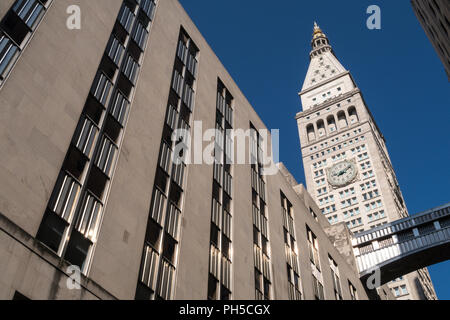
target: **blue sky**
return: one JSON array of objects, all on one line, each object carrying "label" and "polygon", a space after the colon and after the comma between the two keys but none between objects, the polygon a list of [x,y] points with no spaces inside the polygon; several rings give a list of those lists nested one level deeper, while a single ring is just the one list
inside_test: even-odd
[{"label": "blue sky", "polygon": [[[450,87],[443,66],[413,12],[409,0],[385,1],[364,0],[352,1],[238,0],[219,1],[215,0],[179,0],[247,98],[269,128],[280,128],[280,158],[300,183],[305,182],[295,116],[302,109],[298,95],[308,68],[313,21],[317,21],[330,40],[336,55],[353,76],[386,139],[391,158],[408,208],[411,214],[450,202],[450,128]],[[450,299],[450,261],[429,268],[439,299]],[[366,26],[366,8],[374,4],[381,6],[382,30],[368,30]]]}]

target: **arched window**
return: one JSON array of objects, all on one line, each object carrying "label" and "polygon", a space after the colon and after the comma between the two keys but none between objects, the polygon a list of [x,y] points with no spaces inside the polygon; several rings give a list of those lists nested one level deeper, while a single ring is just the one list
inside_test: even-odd
[{"label": "arched window", "polygon": [[329,132],[335,132],[337,129],[335,119],[333,115],[330,115],[327,119],[328,128]]},{"label": "arched window", "polygon": [[317,123],[317,125],[318,133],[319,137],[323,137],[326,134],[325,129],[324,121],[323,120],[319,120]]},{"label": "arched window", "polygon": [[338,121],[340,129],[341,128],[347,127],[348,125],[347,119],[344,111],[340,111],[337,115],[338,117]]},{"label": "arched window", "polygon": [[315,133],[314,126],[312,124],[308,124],[307,127],[307,134],[309,142],[310,142],[316,139],[316,135]]},{"label": "arched window", "polygon": [[348,111],[351,125],[352,124],[359,122],[359,118],[355,107],[353,106],[348,109]]}]

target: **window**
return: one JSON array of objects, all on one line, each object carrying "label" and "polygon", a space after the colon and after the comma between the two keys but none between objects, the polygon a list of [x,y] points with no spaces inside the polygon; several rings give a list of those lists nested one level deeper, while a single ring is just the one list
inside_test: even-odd
[{"label": "window", "polygon": [[113,36],[110,41],[107,48],[107,53],[109,58],[118,66],[123,53],[125,50],[124,46],[120,42],[115,36]]},{"label": "window", "polygon": [[110,113],[113,117],[115,119],[119,122],[122,127],[124,126],[126,121],[128,117],[129,109],[129,102],[121,92],[117,91],[116,92],[113,101],[110,108]]},{"label": "window", "polygon": [[348,222],[347,221],[347,225],[349,229],[354,229],[352,228],[358,227],[362,225],[362,218],[359,218],[357,219],[352,220]]},{"label": "window", "polygon": [[186,166],[184,163],[178,164],[173,163],[172,174],[172,178],[175,183],[182,189],[183,189],[184,175],[185,170]]},{"label": "window", "polygon": [[258,289],[257,285],[255,291],[256,299],[270,299],[271,295],[271,284],[270,249],[270,245],[268,237],[268,220],[266,214],[265,184],[264,177],[262,174],[262,158],[261,145],[263,142],[262,138],[254,127],[250,122],[252,160],[254,164],[251,169],[252,173],[256,178],[257,182],[257,190],[253,187],[251,188],[253,197],[253,209],[252,216],[253,214],[254,233],[253,237],[254,247],[254,263],[255,269],[263,276],[259,279],[262,290]]},{"label": "window", "polygon": [[182,92],[184,80],[182,76],[179,71],[175,69],[174,72],[172,84],[172,87],[178,95],[180,97],[182,96]]},{"label": "window", "polygon": [[124,74],[130,82],[134,85],[136,84],[137,76],[139,72],[140,67],[138,63],[130,56],[132,55],[128,55],[126,59],[126,62],[123,67],[123,72]]},{"label": "window", "polygon": [[358,207],[352,209],[350,209],[346,211],[343,212],[343,215],[345,219],[349,218],[350,217],[356,216],[360,214],[360,211]]},{"label": "window", "polygon": [[[208,299],[213,300],[219,299],[224,300],[230,300],[232,293],[232,258],[231,254],[232,246],[232,216],[231,212],[232,206],[232,187],[233,183],[232,168],[226,165],[224,167],[226,153],[220,151],[227,148],[229,143],[226,136],[223,133],[222,122],[225,105],[232,102],[231,96],[220,80],[218,80],[218,96],[216,108],[216,161],[213,167],[213,200],[211,219],[211,243],[214,247],[210,253],[211,262],[209,271],[210,275],[210,286],[208,290]],[[222,208],[219,199],[222,199]]]},{"label": "window", "polygon": [[400,285],[400,291],[402,295],[407,295],[408,293],[408,291],[406,285],[402,285],[401,287]]},{"label": "window", "polygon": [[117,153],[118,148],[108,137],[104,136],[102,142],[100,151],[98,154],[96,162],[97,167],[108,177],[110,178],[112,174],[112,171]]},{"label": "window", "polygon": [[175,205],[171,203],[169,206],[169,209],[167,213],[167,217],[165,225],[166,232],[176,240],[178,240],[179,233],[179,229],[181,216],[181,212]]},{"label": "window", "polygon": [[141,269],[142,268],[140,281],[153,291],[155,291],[158,259],[158,253],[154,249],[147,245],[144,250],[144,254]]},{"label": "window", "polygon": [[77,180],[67,173],[61,173],[58,179],[54,193],[51,198],[49,207],[51,211],[59,216],[67,222],[71,222],[74,213],[76,201],[79,195],[81,187]]},{"label": "window", "polygon": [[[68,262],[81,268],[83,273],[87,272],[89,264],[92,259],[102,220],[104,203],[107,198],[123,133],[130,107],[129,92],[122,90],[122,77],[115,76],[123,56],[132,57],[125,47],[131,35],[125,35],[122,29],[114,28],[104,52],[81,116],[72,139],[72,143],[66,156],[39,229],[37,238]],[[0,64],[2,73],[11,63],[11,50],[7,38],[16,42],[17,46],[23,49],[22,41],[28,39],[31,31],[36,27],[45,12],[46,7],[53,1],[45,0],[17,0],[1,27],[0,36]],[[161,242],[162,226],[166,226],[165,230],[169,237],[177,237],[177,226],[179,220],[171,205],[167,215],[167,226],[162,220],[167,207],[166,186],[162,171],[158,167],[155,181],[154,196],[150,213],[154,219],[149,219],[144,247],[158,247]],[[131,7],[138,11],[139,7],[134,6],[128,7],[128,0],[122,7],[117,20],[129,31],[133,27],[134,17]],[[165,258],[172,264],[176,256],[176,243],[163,241]],[[125,60],[123,73],[135,82],[139,70],[129,60]],[[143,53],[132,49],[135,63]],[[141,282],[137,290],[141,296],[146,293]],[[22,33],[20,20],[27,26],[27,34]],[[143,254],[144,261],[148,261],[149,253]],[[140,40],[138,31],[133,36]],[[149,270],[146,265],[142,270]],[[14,14],[19,20],[14,20]]]},{"label": "window", "polygon": [[[177,128],[190,131],[190,113],[181,102],[186,70],[183,61],[176,60],[173,69],[173,78],[167,104],[166,114],[161,143],[159,160],[152,199],[152,205],[147,225],[147,230],[145,243],[151,245],[154,268],[149,267],[141,268],[139,281],[137,285],[136,298],[167,300],[172,298],[173,294],[174,277],[177,265],[184,194],[183,186],[185,182],[186,168],[181,154],[177,155],[182,161],[178,163],[172,162],[172,149],[173,143],[171,139],[172,132]],[[219,249],[222,241],[221,226],[222,213],[227,207],[221,203],[222,199],[218,191],[222,188],[213,180],[213,192],[211,214],[211,232],[210,267],[207,296],[211,299],[218,297],[220,293],[219,288],[220,270],[225,271],[226,264],[221,260],[222,255]],[[143,0],[138,3],[143,12],[139,14],[137,24],[143,24],[135,26],[132,36],[137,44],[143,49],[147,36],[144,22],[145,18],[144,13],[151,19],[155,8],[153,1]],[[129,54],[124,64],[123,73],[134,85],[139,71],[138,58],[134,59]],[[182,28],[179,35],[179,40],[187,50],[198,50]],[[143,261],[149,261],[148,254],[144,249],[143,255]],[[177,49],[177,56],[183,55],[180,44]],[[146,281],[150,273],[152,282]],[[185,139],[181,139],[176,143],[184,143]],[[222,297],[226,291],[226,290],[222,290]],[[192,81],[193,86],[196,81]]]},{"label": "window", "polygon": [[0,83],[5,79],[12,67],[19,54],[19,49],[7,36],[0,32]]},{"label": "window", "polygon": [[132,33],[132,37],[141,50],[144,50],[148,36],[148,32],[142,22],[140,22],[140,21],[136,23],[134,29]]},{"label": "window", "polygon": [[74,265],[79,266],[82,270],[85,268],[86,260],[88,256],[89,250],[92,244],[92,243],[76,230],[73,230],[70,237],[64,257],[65,260]]},{"label": "window", "polygon": [[313,281],[313,287],[314,293],[316,300],[324,300],[324,292],[322,283],[313,275],[312,277]]},{"label": "window", "polygon": [[349,281],[349,288],[351,299],[352,300],[358,300],[358,295],[356,289],[353,284]]},{"label": "window", "polygon": [[164,300],[168,300],[171,297],[172,293],[172,289],[175,271],[175,268],[168,262],[164,260],[162,260],[162,262],[159,273],[157,288],[157,294],[160,298]]},{"label": "window", "polygon": [[339,269],[337,264],[331,256],[329,256],[329,262],[332,276],[333,284],[334,291],[336,300],[342,300],[342,293],[340,281],[339,276]]},{"label": "window", "polygon": [[339,222],[338,217],[339,216],[336,215],[328,217],[328,220],[330,224],[335,224]]},{"label": "window", "polygon": [[104,106],[105,106],[108,99],[112,87],[112,83],[110,81],[103,73],[99,73],[97,76],[91,91],[93,95],[97,100],[99,102]]},{"label": "window", "polygon": [[22,20],[29,27],[30,27],[32,30],[39,20],[42,15],[44,11],[44,7],[39,1],[35,0],[17,0],[12,9]]},{"label": "window", "polygon": [[[289,285],[289,296],[290,300],[301,300],[302,296],[301,290],[299,265],[297,253],[297,248],[294,225],[293,207],[289,200],[286,197],[283,192],[280,191],[281,204],[281,208],[282,218],[284,222],[284,227],[283,229],[285,245],[285,250],[287,266],[287,274]],[[314,213],[310,208],[310,212]]]},{"label": "window", "polygon": [[185,83],[183,95],[183,101],[189,109],[190,110],[192,111],[193,103],[194,92],[190,85],[186,83]]},{"label": "window", "polygon": [[140,7],[141,5],[141,8],[152,21],[154,16],[156,5],[154,1],[154,0],[141,0]]},{"label": "window", "polygon": [[95,198],[92,194],[86,193],[83,200],[82,204],[75,226],[76,230],[87,239],[89,239],[92,243],[96,242],[100,224],[100,220],[102,207],[102,203]]},{"label": "window", "polygon": [[133,13],[130,8],[126,5],[124,4],[121,9],[120,13],[119,14],[119,21],[120,23],[127,32],[128,33],[130,33],[134,20],[135,17]]},{"label": "window", "polygon": [[198,63],[196,57],[190,53],[189,53],[187,57],[187,68],[190,73],[196,78],[197,68]]},{"label": "window", "polygon": [[310,229],[307,225],[307,235],[309,251],[309,255],[311,263],[316,266],[316,268],[320,271],[319,247],[319,245],[317,239],[315,235]]},{"label": "window", "polygon": [[162,225],[162,221],[163,213],[165,208],[165,204],[167,200],[166,196],[157,188],[155,188],[154,193],[153,199],[153,203],[151,209],[151,218],[160,225]]}]

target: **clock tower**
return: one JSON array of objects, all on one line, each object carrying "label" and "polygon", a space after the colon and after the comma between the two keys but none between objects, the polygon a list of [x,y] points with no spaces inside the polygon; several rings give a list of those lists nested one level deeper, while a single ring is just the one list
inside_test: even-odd
[{"label": "clock tower", "polygon": [[[343,222],[355,233],[371,229],[409,215],[389,156],[384,137],[378,127],[364,99],[351,74],[338,60],[331,46],[328,38],[315,22],[310,55],[310,63],[300,94],[303,111],[297,114],[296,118],[298,125],[307,189],[315,199],[319,207],[331,224]],[[389,285],[397,299],[435,299],[436,295],[427,270],[422,269],[405,276]]]}]

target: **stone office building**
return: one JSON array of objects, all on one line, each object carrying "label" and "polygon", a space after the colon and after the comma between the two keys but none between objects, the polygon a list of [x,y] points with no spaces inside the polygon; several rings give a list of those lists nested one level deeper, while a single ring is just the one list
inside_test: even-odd
[{"label": "stone office building", "polygon": [[[180,5],[177,0],[83,0],[75,1],[81,10],[81,30],[66,28],[67,8],[75,2],[67,0],[1,0],[0,5],[0,108],[0,299],[309,299],[368,299],[358,275],[352,254],[342,256],[326,235],[330,225],[304,187],[297,184],[281,163],[276,174],[263,176],[259,149],[264,142],[258,132],[265,126]],[[171,137],[176,128],[192,131],[195,140],[194,121],[202,121],[203,128],[254,130],[246,146],[257,161],[252,165],[233,165],[216,160],[213,165],[172,162],[176,145]],[[231,144],[228,136],[218,134],[215,141],[217,154],[228,158]],[[78,266],[81,272],[79,289],[73,289],[77,279],[71,266]]]}]

